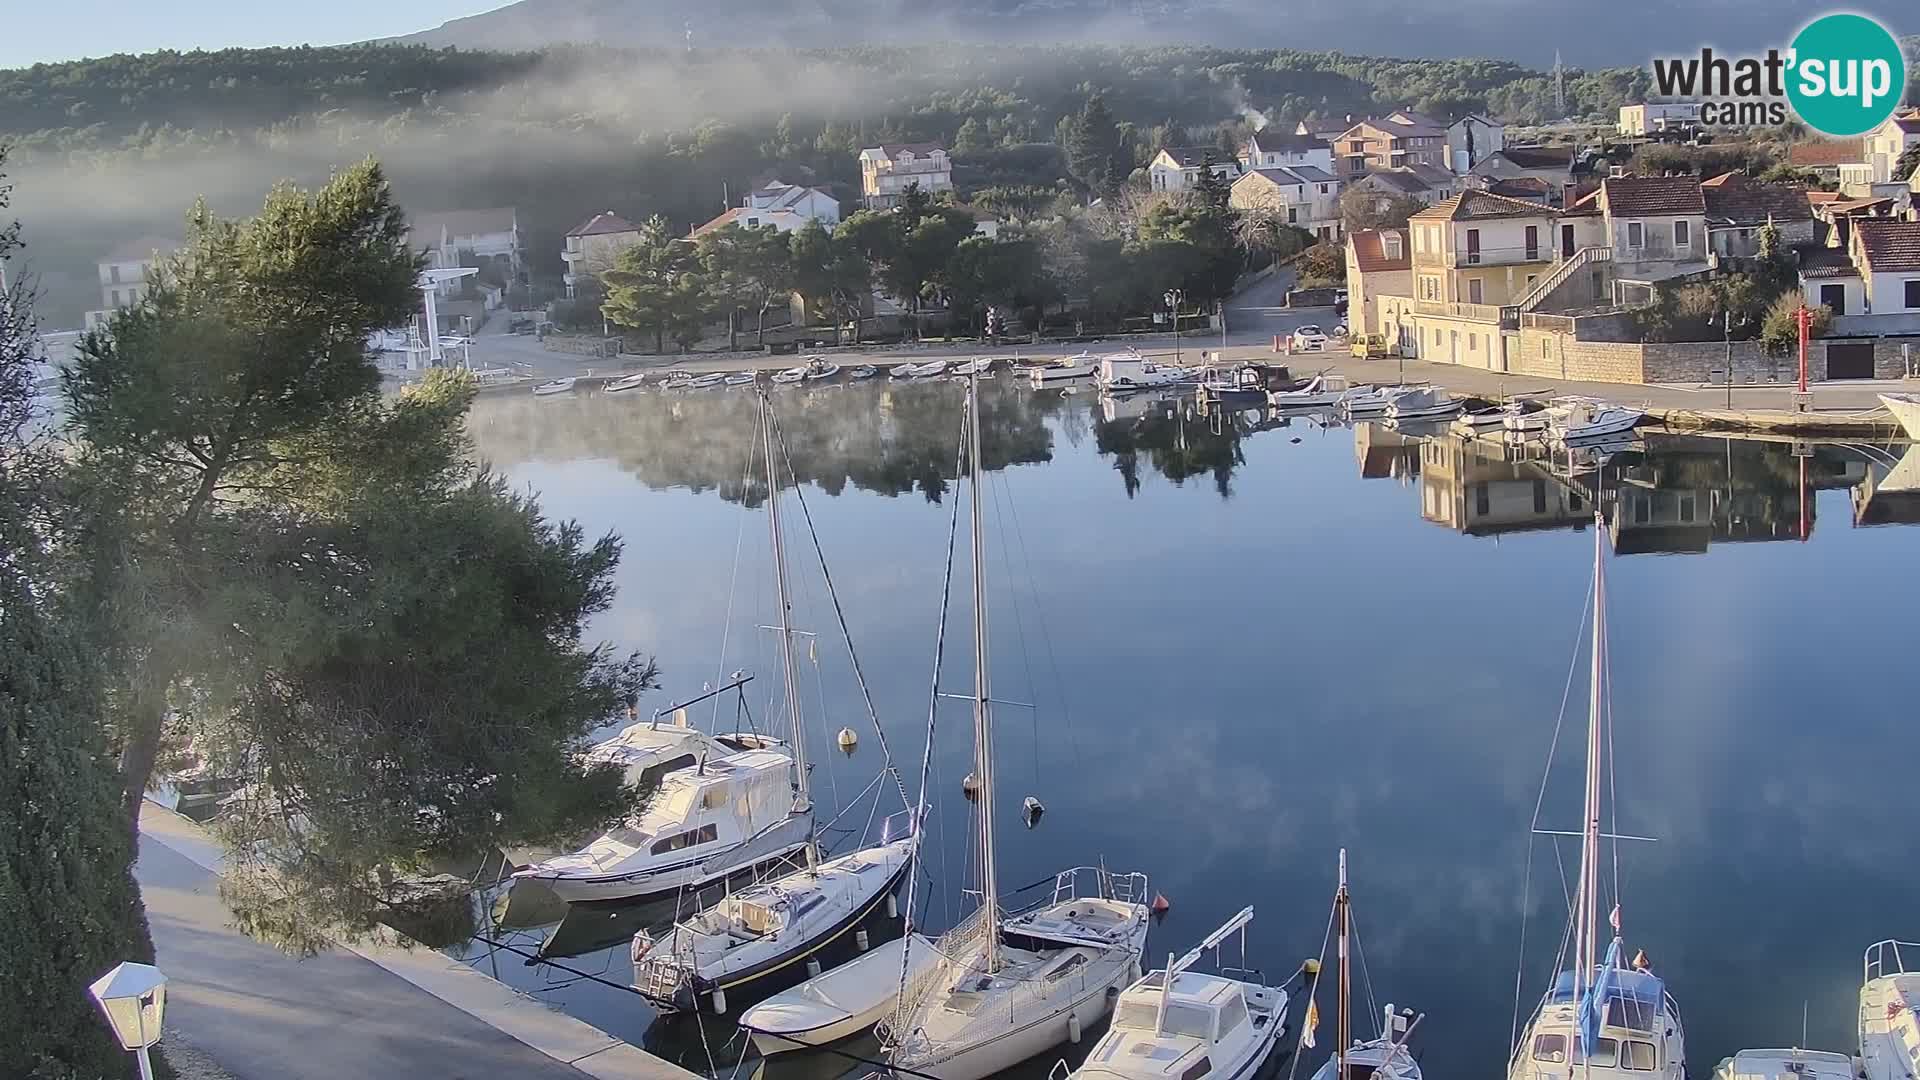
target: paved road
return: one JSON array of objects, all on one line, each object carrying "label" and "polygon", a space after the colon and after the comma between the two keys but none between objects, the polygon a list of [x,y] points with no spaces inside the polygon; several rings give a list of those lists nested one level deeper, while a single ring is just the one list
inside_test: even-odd
[{"label": "paved road", "polygon": [[149,916],[160,968],[170,976],[166,1024],[240,1080],[341,1080],[345,1078],[488,1078],[510,1076],[518,1080],[588,1080],[588,1074],[546,1056],[354,954],[338,950],[299,962],[230,928],[228,912],[217,897],[214,875],[149,836],[142,836],[136,872]]}]

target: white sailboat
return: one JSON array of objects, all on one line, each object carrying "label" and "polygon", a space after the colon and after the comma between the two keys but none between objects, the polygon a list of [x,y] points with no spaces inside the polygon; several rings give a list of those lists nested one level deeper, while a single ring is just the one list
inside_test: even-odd
[{"label": "white sailboat", "polygon": [[884,943],[846,964],[826,971],[795,988],[768,998],[741,1014],[740,1026],[752,1034],[755,1047],[764,1057],[795,1049],[823,1046],[858,1034],[874,1026],[894,1009],[901,987],[904,964],[908,993],[922,988],[934,973],[938,956],[933,939],[915,933]]},{"label": "white sailboat", "polygon": [[890,1066],[941,1080],[982,1080],[1063,1042],[1106,1015],[1118,990],[1138,978],[1148,923],[1145,876],[1079,867],[1056,874],[1052,896],[1012,916],[1001,910],[995,870],[995,794],[981,503],[980,434],[977,380],[970,380],[968,394],[971,549],[973,566],[974,716],[981,906],[937,942],[938,964],[923,989],[902,991],[898,1007],[883,1031],[884,1054]]},{"label": "white sailboat", "polygon": [[[1163,1080],[1191,1075],[1231,1080],[1252,1080],[1279,1046],[1289,997],[1283,989],[1232,977],[1189,970],[1209,949],[1216,949],[1236,933],[1242,936],[1254,913],[1249,905],[1177,961],[1170,953],[1167,967],[1150,973],[1124,991],[1117,1003],[1111,1028],[1071,1076],[1097,1080]],[[1248,974],[1244,964],[1235,974]]]},{"label": "white sailboat", "polygon": [[1598,900],[1602,867],[1603,780],[1608,777],[1607,751],[1611,744],[1606,692],[1605,524],[1596,514],[1589,707],[1581,859],[1574,900],[1571,955],[1522,1032],[1509,1064],[1509,1080],[1685,1080],[1684,1033],[1677,1004],[1641,956],[1631,968],[1624,961],[1616,861],[1615,904],[1607,920],[1612,938],[1602,958],[1599,952],[1600,935],[1610,932],[1601,923]]},{"label": "white sailboat", "polygon": [[[1313,1080],[1422,1080],[1421,1068],[1408,1043],[1419,1019],[1389,1003],[1383,1008],[1381,1029],[1372,1039],[1358,1040],[1351,1037],[1351,962],[1353,933],[1347,871],[1347,852],[1343,847],[1339,854],[1339,873],[1334,905],[1334,922],[1338,943],[1335,1051],[1314,1074]],[[1311,1047],[1318,1010],[1311,1005],[1301,1033],[1301,1047]],[[1317,988],[1317,975],[1309,999]]]},{"label": "white sailboat", "polygon": [[[730,992],[735,998],[772,988],[775,980],[797,981],[798,965],[851,932],[894,893],[906,874],[917,847],[917,823],[908,821],[897,839],[884,832],[880,844],[821,862],[811,834],[803,848],[804,868],[731,894],[718,905],[678,923],[657,944],[644,928],[633,937],[634,987],[653,1004],[665,1010],[692,1010],[704,996],[715,1013],[725,1013]],[[761,393],[763,444],[768,478],[768,516],[778,601],[781,660],[795,774],[794,812],[811,814],[809,771],[792,645],[791,608],[781,520],[780,473],[770,398]]]},{"label": "white sailboat", "polygon": [[1920,440],[1920,394],[1906,393],[1884,393],[1877,396],[1901,426],[1908,438]]},{"label": "white sailboat", "polygon": [[1861,1053],[1861,1074],[1868,1080],[1913,1080],[1920,1072],[1916,1067],[1913,1048],[1920,1045],[1920,1020],[1916,1019],[1915,1008],[1920,1005],[1920,969],[1906,969],[1902,949],[1915,956],[1920,968],[1920,944],[1886,939],[1868,948],[1863,957],[1863,980],[1859,996],[1858,1030]]}]

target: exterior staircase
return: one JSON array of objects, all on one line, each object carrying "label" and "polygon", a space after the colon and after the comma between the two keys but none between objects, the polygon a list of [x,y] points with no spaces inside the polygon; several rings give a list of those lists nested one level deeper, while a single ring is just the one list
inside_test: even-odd
[{"label": "exterior staircase", "polygon": [[1545,299],[1581,269],[1597,262],[1612,261],[1613,252],[1610,246],[1594,245],[1581,248],[1570,258],[1564,260],[1519,300],[1517,306],[1520,312],[1534,311]]}]

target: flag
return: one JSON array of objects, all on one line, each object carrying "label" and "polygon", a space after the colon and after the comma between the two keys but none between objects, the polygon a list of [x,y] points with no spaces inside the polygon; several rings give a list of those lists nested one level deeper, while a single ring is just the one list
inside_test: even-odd
[{"label": "flag", "polygon": [[1316,1000],[1310,1000],[1304,1023],[1302,1034],[1302,1045],[1306,1048],[1313,1048],[1316,1044],[1314,1034],[1319,1022],[1319,1012]]},{"label": "flag", "polygon": [[1617,933],[1621,930],[1621,910],[1617,902],[1611,909],[1609,917],[1609,921],[1612,929]]}]

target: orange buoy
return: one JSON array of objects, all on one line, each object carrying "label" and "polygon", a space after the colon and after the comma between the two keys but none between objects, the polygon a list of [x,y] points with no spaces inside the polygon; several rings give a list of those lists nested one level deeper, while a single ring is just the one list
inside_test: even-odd
[{"label": "orange buoy", "polygon": [[1165,914],[1170,908],[1170,901],[1162,894],[1156,893],[1151,905],[1152,912],[1156,914]]}]

